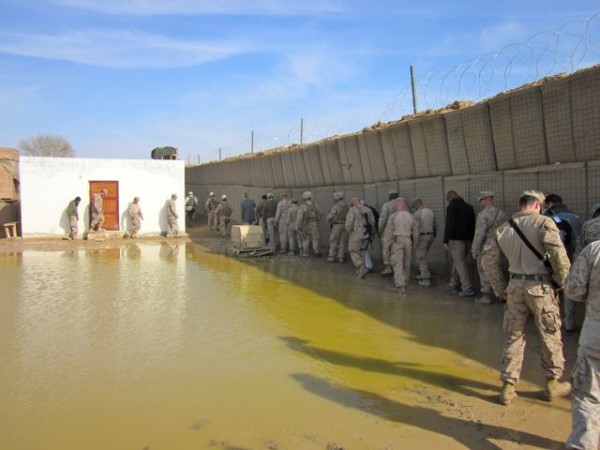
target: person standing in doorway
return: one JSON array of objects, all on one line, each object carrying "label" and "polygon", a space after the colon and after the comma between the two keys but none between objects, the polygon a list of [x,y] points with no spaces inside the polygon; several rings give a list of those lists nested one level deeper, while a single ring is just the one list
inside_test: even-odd
[{"label": "person standing in doorway", "polygon": [[105,221],[103,205],[103,200],[108,194],[108,190],[104,188],[97,193],[93,194],[93,200],[91,206],[92,215],[92,219],[90,223],[90,230],[95,231],[105,231],[102,227]]}]

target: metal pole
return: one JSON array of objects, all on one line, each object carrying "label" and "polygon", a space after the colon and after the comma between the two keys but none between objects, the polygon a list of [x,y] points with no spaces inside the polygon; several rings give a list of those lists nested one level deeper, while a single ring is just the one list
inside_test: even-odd
[{"label": "metal pole", "polygon": [[223,159],[222,158],[222,152],[220,147],[219,149],[219,160]]},{"label": "metal pole", "polygon": [[252,131],[251,134],[251,153],[255,152],[254,151],[254,131]]},{"label": "metal pole", "polygon": [[303,118],[301,118],[300,131],[300,145],[304,144],[303,143]]},{"label": "metal pole", "polygon": [[418,112],[417,99],[417,88],[415,75],[414,66],[411,65],[410,67],[411,81],[412,89],[413,105],[413,109],[415,115]]}]

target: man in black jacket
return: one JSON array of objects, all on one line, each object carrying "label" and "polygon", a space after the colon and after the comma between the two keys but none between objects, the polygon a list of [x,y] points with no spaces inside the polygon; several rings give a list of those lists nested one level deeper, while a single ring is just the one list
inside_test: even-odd
[{"label": "man in black jacket", "polygon": [[448,288],[452,292],[464,297],[470,297],[475,295],[471,280],[470,270],[467,264],[467,255],[469,254],[471,243],[473,239],[476,221],[473,207],[464,201],[456,192],[451,190],[447,192],[446,199],[448,203],[446,214],[446,220],[444,236],[444,249],[450,252],[453,262],[451,278]]}]

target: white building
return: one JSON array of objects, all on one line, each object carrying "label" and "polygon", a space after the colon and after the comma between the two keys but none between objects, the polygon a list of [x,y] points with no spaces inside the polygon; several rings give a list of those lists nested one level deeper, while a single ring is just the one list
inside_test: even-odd
[{"label": "white building", "polygon": [[78,196],[82,199],[79,208],[79,233],[87,233],[89,227],[90,203],[93,194],[105,186],[110,193],[104,200],[105,215],[106,219],[104,228],[110,231],[125,231],[128,224],[127,207],[134,197],[140,197],[140,204],[144,217],[139,235],[153,235],[164,234],[168,229],[166,210],[166,203],[174,193],[178,195],[177,203],[180,232],[185,232],[185,216],[184,211],[185,191],[185,174],[183,161],[162,160],[131,160],[33,157],[20,157],[21,193],[21,227],[23,236],[63,235],[69,230],[69,221],[66,215],[66,209],[70,201]]}]

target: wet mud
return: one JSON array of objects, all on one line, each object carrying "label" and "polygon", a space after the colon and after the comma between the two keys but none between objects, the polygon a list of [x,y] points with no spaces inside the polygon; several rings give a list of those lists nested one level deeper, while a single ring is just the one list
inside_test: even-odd
[{"label": "wet mud", "polygon": [[[539,341],[531,329],[518,400],[508,408],[498,404],[498,365],[502,343],[502,304],[482,305],[445,293],[445,278],[436,278],[431,289],[410,284],[406,298],[396,295],[391,278],[369,273],[363,281],[355,278],[351,263],[327,263],[324,258],[283,256],[248,258],[227,257],[228,241],[202,227],[191,229],[189,242],[163,239],[90,242],[4,240],[0,242],[0,350],[4,360],[0,368],[0,422],[0,448],[29,450],[53,448],[70,449],[429,449],[561,449],[570,429],[570,401],[564,398],[550,404],[542,399],[543,379],[539,365]],[[577,335],[564,336],[568,370],[574,361]]]}]

